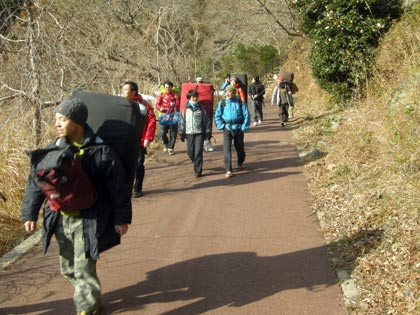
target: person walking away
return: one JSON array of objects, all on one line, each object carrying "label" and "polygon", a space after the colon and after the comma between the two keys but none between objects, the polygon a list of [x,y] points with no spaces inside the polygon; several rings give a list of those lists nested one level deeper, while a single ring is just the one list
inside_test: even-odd
[{"label": "person walking away", "polygon": [[249,94],[251,98],[253,107],[253,126],[260,125],[263,120],[263,103],[264,99],[265,89],[264,85],[260,82],[259,76],[255,76],[252,78],[252,82],[249,87]]},{"label": "person walking away", "polygon": [[[74,288],[73,298],[77,315],[99,315],[101,286],[96,271],[97,262],[100,253],[120,243],[120,239],[127,231],[132,219],[132,208],[128,182],[124,168],[115,152],[99,138],[87,124],[88,111],[85,103],[77,99],[70,99],[62,101],[55,109],[55,125],[59,138],[48,145],[46,149],[69,150],[75,150],[74,159],[79,160],[84,171],[92,183],[96,191],[96,201],[88,208],[69,210],[57,209],[49,198],[45,204],[43,215],[43,244],[45,253],[49,246],[52,236],[55,235],[59,248],[61,273],[69,279]],[[26,232],[33,233],[36,229],[40,209],[46,198],[35,173],[35,166],[31,164],[31,172],[29,176],[21,207],[21,215]],[[75,195],[82,194],[80,190],[71,192]]]},{"label": "person walking away", "polygon": [[154,138],[156,130],[156,117],[153,109],[149,103],[145,101],[138,91],[138,84],[132,81],[128,81],[123,84],[122,91],[121,95],[138,103],[140,108],[140,112],[144,115],[147,115],[147,121],[144,127],[142,134],[142,138],[140,144],[139,155],[136,168],[136,172],[134,184],[133,189],[133,198],[140,198],[143,194],[143,184],[145,173],[145,168],[144,164],[147,153],[147,149]]},{"label": "person walking away", "polygon": [[285,124],[288,120],[289,115],[288,112],[288,93],[292,93],[289,86],[282,77],[278,77],[277,80],[277,85],[273,92],[271,100],[271,105],[272,105],[276,104],[278,107],[278,111],[280,119],[280,122],[281,126],[285,126]]},{"label": "person walking away", "polygon": [[180,114],[179,129],[180,139],[183,143],[187,139],[187,153],[194,165],[194,176],[197,178],[202,176],[203,162],[203,156],[204,140],[210,140],[211,136],[211,118],[207,110],[198,102],[198,93],[194,90],[189,90],[186,96],[188,100],[184,110]]},{"label": "person walking away", "polygon": [[[156,108],[159,112],[168,114],[180,110],[180,96],[173,91],[173,82],[169,81],[164,82],[165,92],[160,94],[156,102]],[[178,131],[178,125],[167,126],[160,124],[160,136],[163,142],[164,146],[164,152],[168,152],[170,156],[171,155],[175,154],[174,149],[175,144]],[[168,140],[168,131],[170,135]]]},{"label": "person walking away", "polygon": [[223,140],[224,160],[226,171],[225,177],[232,177],[232,139],[237,153],[237,168],[242,168],[246,155],[244,145],[244,133],[249,129],[250,121],[248,109],[246,103],[241,101],[236,95],[236,89],[231,85],[226,88],[226,98],[218,103],[215,114],[215,122],[217,130],[223,130]]},{"label": "person walking away", "polygon": [[241,101],[241,102],[246,103],[246,92],[239,82],[236,77],[231,77],[231,86],[235,87],[237,98],[238,96]]}]

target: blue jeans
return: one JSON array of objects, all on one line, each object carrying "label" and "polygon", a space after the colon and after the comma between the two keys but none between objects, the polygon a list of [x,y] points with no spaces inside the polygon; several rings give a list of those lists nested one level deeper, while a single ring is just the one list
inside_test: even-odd
[{"label": "blue jeans", "polygon": [[[164,144],[164,145],[168,146],[168,148],[173,150],[175,145],[178,129],[178,125],[170,126],[160,125],[160,136]],[[168,137],[168,130],[169,132],[169,140]]]}]

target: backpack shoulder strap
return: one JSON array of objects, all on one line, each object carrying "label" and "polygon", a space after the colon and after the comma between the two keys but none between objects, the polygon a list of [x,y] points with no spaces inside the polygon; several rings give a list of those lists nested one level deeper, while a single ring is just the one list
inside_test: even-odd
[{"label": "backpack shoulder strap", "polygon": [[[224,99],[222,99],[221,103],[222,115],[224,110],[226,104],[226,100]],[[242,111],[242,102],[240,98],[241,97],[237,97],[239,105]]]}]

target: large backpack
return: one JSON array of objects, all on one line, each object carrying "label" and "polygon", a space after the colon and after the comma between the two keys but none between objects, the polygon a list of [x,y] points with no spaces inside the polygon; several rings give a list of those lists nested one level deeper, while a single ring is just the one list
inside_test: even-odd
[{"label": "large backpack", "polygon": [[85,103],[88,109],[88,118],[87,123],[99,137],[112,147],[121,161],[127,175],[129,188],[131,192],[133,186],[140,144],[144,127],[147,121],[147,115],[141,115],[138,103],[124,97],[97,93],[81,90],[75,90],[70,97],[80,99]]},{"label": "large backpack", "polygon": [[287,82],[282,83],[280,87],[283,89],[284,89],[284,93],[281,91],[279,91],[279,93],[282,92],[282,98],[285,98],[289,106],[293,107],[294,105],[294,99],[292,95],[293,94],[292,89],[292,83],[285,81]]},{"label": "large backpack", "polygon": [[245,101],[248,105],[248,83],[247,74],[245,73],[235,73],[231,74],[231,76],[236,78],[236,80],[239,84],[240,88],[243,89],[245,97]]},{"label": "large backpack", "polygon": [[214,99],[214,88],[212,84],[204,83],[200,84],[192,83],[182,83],[181,88],[181,112],[186,106],[188,100],[186,96],[189,90],[195,90],[198,94],[198,100],[205,108],[212,119],[213,115]]},{"label": "large backpack", "polygon": [[55,146],[53,147],[39,149],[28,152],[31,158],[31,167],[32,176],[36,181],[43,192],[52,211],[63,210],[80,210],[90,208],[96,201],[97,197],[96,190],[88,175],[81,166],[81,161],[75,155],[77,148],[72,146],[63,147]]}]

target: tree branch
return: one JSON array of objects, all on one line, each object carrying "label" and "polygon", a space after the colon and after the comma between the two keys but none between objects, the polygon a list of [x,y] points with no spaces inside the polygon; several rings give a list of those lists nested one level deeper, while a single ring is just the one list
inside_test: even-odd
[{"label": "tree branch", "polygon": [[287,27],[283,25],[275,15],[270,11],[262,0],[256,0],[267,13],[269,15],[273,18],[276,23],[284,32],[290,36],[305,37],[303,34],[296,30],[292,30],[294,31],[292,33]]}]

